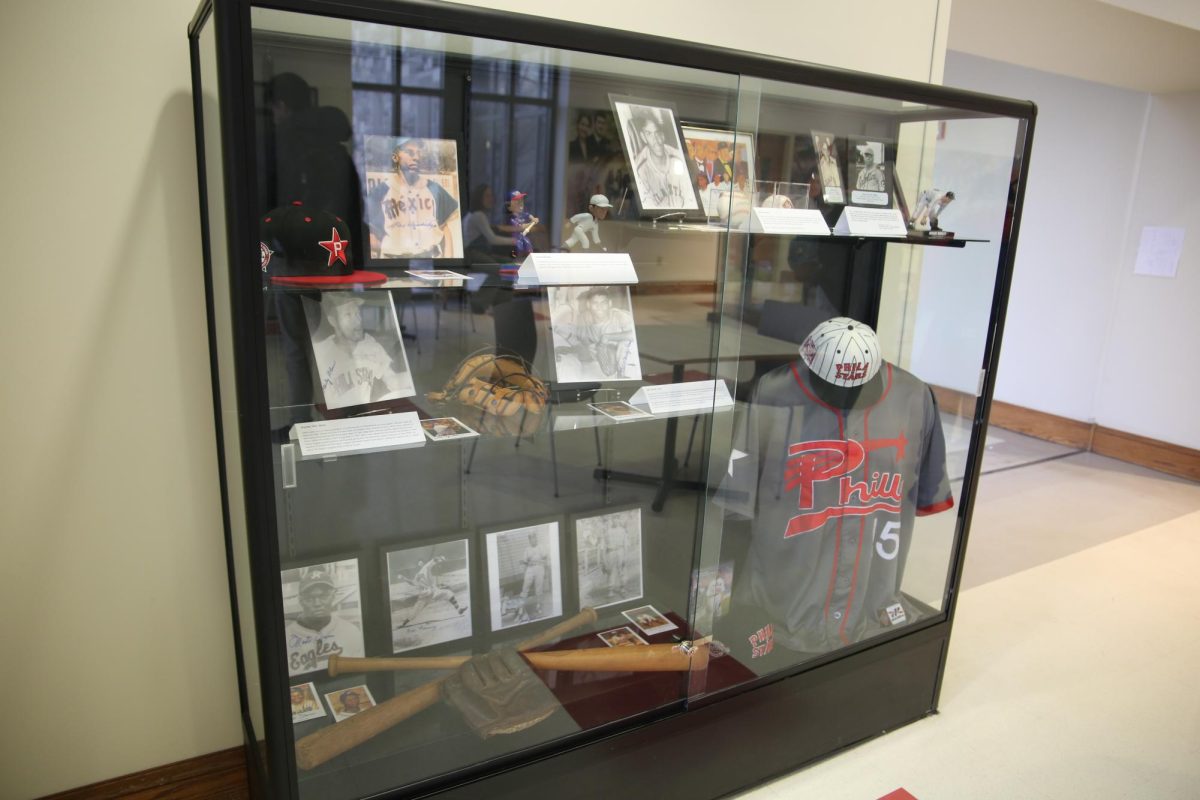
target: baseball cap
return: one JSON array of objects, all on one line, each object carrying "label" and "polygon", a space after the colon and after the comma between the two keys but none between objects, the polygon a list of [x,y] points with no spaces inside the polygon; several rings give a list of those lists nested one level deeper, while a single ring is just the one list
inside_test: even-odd
[{"label": "baseball cap", "polygon": [[328,569],[322,566],[316,566],[310,568],[302,573],[300,581],[299,591],[302,593],[315,586],[324,585],[335,589],[331,574]]},{"label": "baseball cap", "polygon": [[349,228],[342,219],[327,211],[306,208],[300,201],[270,211],[262,218],[260,229],[260,249],[261,267],[272,283],[287,285],[310,285],[367,284],[384,282],[388,278],[380,273],[357,270],[352,266],[351,239]]},{"label": "baseball cap", "polygon": [[528,195],[518,190],[512,190],[507,194],[506,199],[508,201],[525,198]]},{"label": "baseball cap", "polygon": [[592,205],[603,208],[610,208],[612,207],[610,202],[606,196],[602,194],[594,194],[589,200],[589,205]]},{"label": "baseball cap", "polygon": [[874,331],[867,325],[847,317],[836,317],[821,323],[803,341],[800,348],[801,359],[816,377],[836,386],[843,387],[861,386],[873,378],[880,368],[882,361],[878,339]]}]

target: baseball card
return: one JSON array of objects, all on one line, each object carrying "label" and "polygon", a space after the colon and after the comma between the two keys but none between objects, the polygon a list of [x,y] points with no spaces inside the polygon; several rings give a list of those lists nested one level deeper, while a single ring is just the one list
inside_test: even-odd
[{"label": "baseball card", "polygon": [[420,424],[426,436],[432,441],[436,442],[478,436],[478,432],[466,425],[456,418],[448,417],[422,420]]},{"label": "baseball card", "polygon": [[406,270],[406,274],[411,275],[422,280],[431,281],[464,281],[468,279],[466,275],[449,270]]},{"label": "baseball card", "polygon": [[471,601],[471,581],[468,539],[456,539],[435,544],[391,550],[386,555],[387,566],[388,596],[391,618],[393,652],[399,653],[472,636]]},{"label": "baseball card", "polygon": [[589,407],[611,419],[621,422],[639,419],[653,418],[652,415],[623,401],[611,401],[589,404]]},{"label": "baseball card", "polygon": [[292,718],[293,724],[317,718],[324,717],[326,713],[318,697],[314,682],[309,682],[290,687],[290,697]]},{"label": "baseball card", "polygon": [[679,628],[659,612],[651,604],[621,612],[624,616],[646,635],[654,635]]},{"label": "baseball card", "polygon": [[647,645],[648,643],[628,626],[602,632],[596,634],[608,647],[629,646]]},{"label": "baseball card", "polygon": [[324,695],[325,699],[333,713],[335,722],[340,722],[350,718],[376,705],[367,685],[360,684],[346,689],[329,692]]}]

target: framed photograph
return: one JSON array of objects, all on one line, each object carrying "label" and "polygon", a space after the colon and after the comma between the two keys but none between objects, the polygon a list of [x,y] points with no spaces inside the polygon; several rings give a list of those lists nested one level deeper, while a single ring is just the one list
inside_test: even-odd
[{"label": "framed photograph", "polygon": [[696,169],[696,184],[706,216],[724,219],[728,217],[732,192],[749,193],[756,184],[754,140],[752,134],[683,123],[681,129],[688,156]]},{"label": "framed photograph", "polygon": [[892,186],[891,171],[886,160],[886,149],[884,141],[859,139],[853,140],[849,170],[850,204],[882,207],[890,207],[892,203]]},{"label": "framed photograph", "polygon": [[352,292],[330,291],[320,293],[320,300],[304,297],[304,304],[314,360],[314,371],[326,408],[335,410],[413,396],[415,390],[394,305],[389,292]]},{"label": "framed photograph", "polygon": [[562,615],[562,580],[560,554],[560,524],[557,520],[487,533],[485,538],[486,548],[491,629],[497,631]]},{"label": "framed photograph", "polygon": [[813,130],[812,135],[813,145],[817,155],[817,175],[820,181],[822,197],[825,203],[834,204],[845,204],[845,197],[839,159],[836,144],[836,137],[830,133]]},{"label": "framed photograph", "polygon": [[573,522],[580,607],[599,608],[642,598],[643,593],[643,573],[641,507],[636,507],[599,514],[575,517]]},{"label": "framed photograph", "polygon": [[629,286],[564,286],[547,288],[555,375],[558,383],[565,383],[640,380],[642,375]]},{"label": "framed photograph", "polygon": [[349,657],[363,657],[364,644],[358,558],[342,559],[281,570],[281,581],[284,615],[285,645],[289,676],[296,676],[326,669],[330,655],[335,653]]},{"label": "framed photograph", "polygon": [[318,697],[314,682],[310,682],[290,687],[290,695],[291,711],[293,724],[326,716],[326,712]]},{"label": "framed photograph", "polygon": [[628,626],[625,626],[620,628],[602,632],[596,634],[608,647],[648,645],[648,643]]},{"label": "framed photograph", "polygon": [[716,621],[729,612],[732,593],[734,561],[729,561],[693,572],[691,581],[692,595],[695,599],[695,630],[705,632],[711,632]]},{"label": "framed photograph", "polygon": [[364,711],[376,705],[368,687],[364,683],[346,689],[325,693],[324,697],[333,713],[335,722],[343,721]]},{"label": "framed photograph", "polygon": [[634,186],[644,216],[659,218],[676,215],[679,219],[702,216],[703,207],[694,184],[695,165],[686,155],[673,106],[666,102],[614,95],[609,96],[618,125],[618,130],[630,167]]},{"label": "framed photograph", "polygon": [[671,622],[650,604],[621,612],[624,616],[646,635],[653,635],[677,629],[676,625]]},{"label": "framed photograph", "polygon": [[364,137],[362,145],[365,235],[369,245],[367,263],[379,267],[452,262],[462,263],[464,257],[458,148],[454,140],[369,135]]},{"label": "framed photograph", "polygon": [[393,653],[400,653],[472,636],[470,548],[468,539],[460,538],[437,543],[386,550],[387,594],[390,612]]},{"label": "framed photograph", "polygon": [[652,418],[654,416],[623,401],[609,401],[589,404],[589,407],[606,416],[619,422],[640,419]]},{"label": "framed photograph", "polygon": [[442,441],[479,436],[478,432],[466,425],[456,418],[449,417],[421,420],[421,426],[426,436],[432,441]]}]

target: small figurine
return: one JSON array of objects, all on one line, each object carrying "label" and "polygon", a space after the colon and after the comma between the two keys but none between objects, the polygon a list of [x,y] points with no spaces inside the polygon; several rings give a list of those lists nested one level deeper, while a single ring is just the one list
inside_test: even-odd
[{"label": "small figurine", "polygon": [[540,220],[525,210],[525,198],[527,194],[514,189],[508,193],[506,203],[510,215],[509,222],[513,239],[513,257],[519,261],[532,252],[532,244],[527,235],[532,228],[537,225]]},{"label": "small figurine", "polygon": [[934,236],[949,237],[952,233],[941,230],[938,222],[940,213],[956,198],[953,191],[943,192],[937,189],[929,189],[921,192],[909,226],[914,230]]},{"label": "small figurine", "polygon": [[572,216],[569,221],[574,227],[571,234],[563,244],[568,248],[576,246],[586,249],[590,247],[588,239],[589,233],[592,240],[597,247],[602,247],[598,223],[606,218],[609,210],[612,206],[607,197],[602,194],[595,194],[590,199],[587,211]]}]

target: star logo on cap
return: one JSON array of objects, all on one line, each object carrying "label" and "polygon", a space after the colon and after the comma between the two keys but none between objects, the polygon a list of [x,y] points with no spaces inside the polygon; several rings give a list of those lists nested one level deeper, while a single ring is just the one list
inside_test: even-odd
[{"label": "star logo on cap", "polygon": [[339,260],[344,264],[348,265],[346,254],[346,249],[349,245],[349,241],[341,238],[339,233],[336,227],[331,229],[331,239],[327,241],[320,241],[318,244],[329,252],[329,256],[327,266],[332,267],[335,260]]}]

